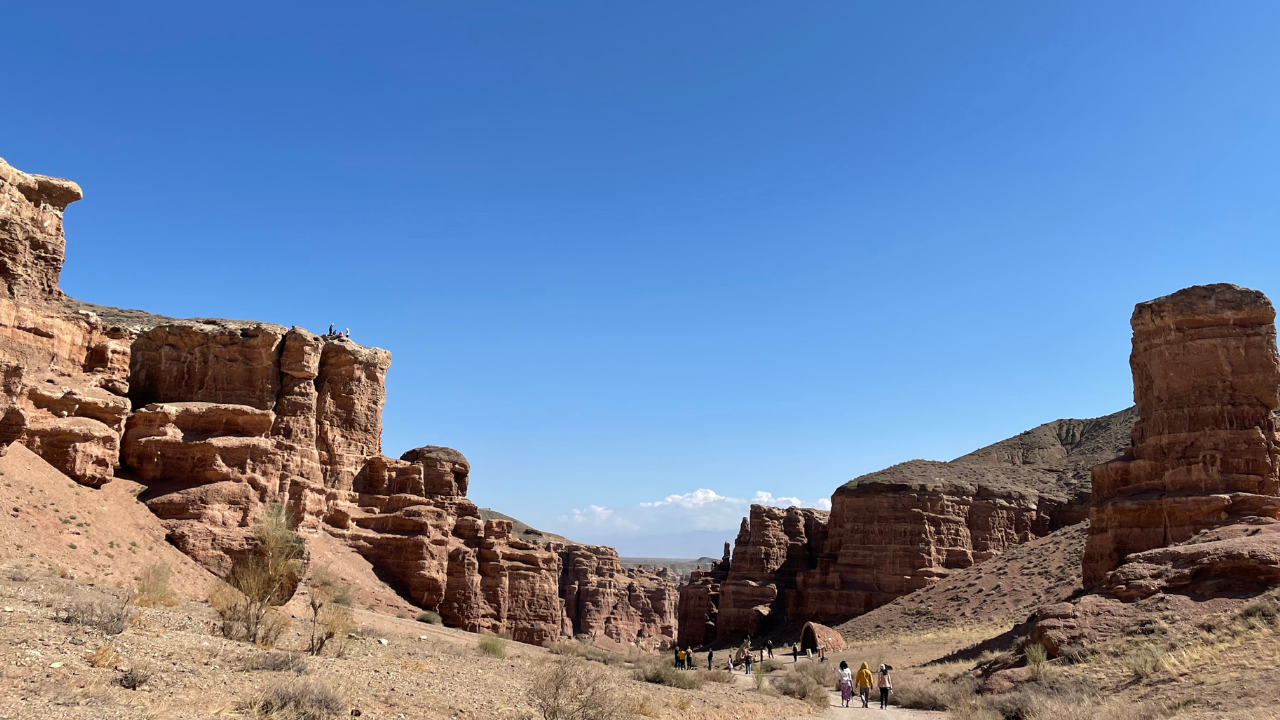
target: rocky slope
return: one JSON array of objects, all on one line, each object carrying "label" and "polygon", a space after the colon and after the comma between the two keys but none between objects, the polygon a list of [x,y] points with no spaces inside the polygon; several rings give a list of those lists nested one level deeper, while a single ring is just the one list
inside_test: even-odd
[{"label": "rocky slope", "polygon": [[[168,541],[212,573],[225,573],[236,556],[250,550],[253,525],[269,503],[282,503],[308,537],[330,536],[355,551],[385,580],[416,606],[437,610],[450,626],[506,634],[533,644],[580,634],[618,644],[662,645],[676,637],[676,584],[670,572],[623,569],[613,549],[565,542],[533,544],[513,536],[510,520],[485,520],[466,496],[470,466],[460,452],[427,445],[393,459],[381,455],[381,418],[390,353],[345,339],[259,322],[204,319],[178,320],[69,302],[57,287],[65,243],[61,223],[66,205],[82,196],[75,183],[22,173],[0,161],[0,446],[18,442],[81,485],[97,489],[119,475],[146,486],[141,498],[165,529]],[[312,542],[313,562],[323,563],[326,543]]]},{"label": "rocky slope", "polygon": [[803,621],[844,622],[1024,543],[1087,519],[1090,494],[1089,467],[1122,454],[1137,415],[1132,408],[1100,418],[1056,420],[948,462],[914,460],[851,480],[833,494],[831,513],[793,508],[786,510],[753,506],[737,538],[729,567],[696,575],[681,591],[681,643],[740,637]]}]

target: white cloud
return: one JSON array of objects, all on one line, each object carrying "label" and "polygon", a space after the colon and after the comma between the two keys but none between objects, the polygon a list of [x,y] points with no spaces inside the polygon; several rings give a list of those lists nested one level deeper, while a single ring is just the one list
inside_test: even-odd
[{"label": "white cloud", "polygon": [[798,506],[830,510],[830,501],[825,498],[814,501],[806,501],[794,496],[778,496],[766,491],[757,491],[751,499],[728,497],[705,487],[687,493],[669,495],[660,500],[640,503],[636,506],[615,508],[591,505],[584,509],[575,509],[561,519],[569,521],[581,531],[603,536],[643,534],[649,535],[713,530],[735,533],[743,517],[748,515],[752,504],[768,505],[778,507]]}]

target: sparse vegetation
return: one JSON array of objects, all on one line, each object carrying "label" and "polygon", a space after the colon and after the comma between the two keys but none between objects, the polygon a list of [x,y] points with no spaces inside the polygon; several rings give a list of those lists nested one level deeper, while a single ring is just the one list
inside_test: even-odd
[{"label": "sparse vegetation", "polygon": [[478,646],[482,653],[499,658],[504,658],[506,654],[506,639],[498,635],[485,633],[480,635],[478,639]]},{"label": "sparse vegetation", "polygon": [[244,670],[251,671],[291,672],[300,675],[310,672],[310,667],[305,657],[299,653],[278,651],[270,651],[252,655],[245,661]]},{"label": "sparse vegetation", "polygon": [[1166,661],[1168,653],[1166,648],[1160,645],[1152,643],[1143,643],[1133,648],[1122,657],[1122,663],[1137,680],[1146,679],[1167,668]]},{"label": "sparse vegetation", "polygon": [[442,619],[440,614],[434,611],[428,610],[417,615],[416,620],[423,623],[437,625],[442,625]]},{"label": "sparse vegetation", "polygon": [[284,720],[335,720],[348,716],[348,702],[342,694],[315,680],[303,678],[297,678],[273,683],[256,695],[243,709],[252,710],[260,717]]},{"label": "sparse vegetation", "polygon": [[620,720],[633,713],[649,717],[657,716],[656,712],[642,712],[652,709],[646,700],[641,703],[628,703],[622,696],[614,680],[607,671],[577,656],[562,656],[538,672],[527,696],[530,703],[543,720]]},{"label": "sparse vegetation", "polygon": [[704,680],[702,671],[689,671],[677,670],[667,657],[660,660],[652,660],[641,665],[634,673],[635,679],[650,683],[664,685],[680,689],[693,690],[700,688]]},{"label": "sparse vegetation", "polygon": [[171,606],[176,604],[175,595],[169,584],[172,572],[169,566],[163,562],[146,567],[136,579],[136,591],[133,597],[133,604],[145,607]]},{"label": "sparse vegetation", "polygon": [[[829,703],[827,691],[827,687],[834,686],[835,670],[811,661],[794,665],[786,672],[772,679],[774,687],[784,695],[806,702],[817,708],[826,708]],[[825,682],[829,673],[831,683]]]},{"label": "sparse vegetation", "polygon": [[312,612],[311,631],[308,650],[312,655],[319,655],[329,641],[336,637],[344,639],[354,624],[351,611],[352,599],[350,586],[344,583],[327,568],[320,568],[313,572],[308,584],[308,603]]},{"label": "sparse vegetation", "polygon": [[113,667],[119,658],[119,654],[111,642],[100,646],[90,653],[85,656],[86,661],[94,668],[104,668]]},{"label": "sparse vegetation", "polygon": [[1038,680],[1043,678],[1048,657],[1047,649],[1039,643],[1032,643],[1025,646],[1023,650],[1032,678]]},{"label": "sparse vegetation", "polygon": [[263,518],[255,529],[255,546],[252,553],[235,559],[231,570],[208,600],[222,618],[221,630],[224,636],[232,639],[272,646],[290,622],[283,615],[271,611],[271,607],[285,603],[292,595],[303,572],[303,543],[290,524],[284,506],[273,503],[267,505]]},{"label": "sparse vegetation", "polygon": [[136,690],[147,683],[150,680],[151,674],[148,670],[138,667],[134,667],[125,671],[118,679],[119,684],[126,689]]},{"label": "sparse vegetation", "polygon": [[128,606],[128,598],[121,599],[112,597],[95,600],[86,600],[76,601],[57,609],[55,613],[55,619],[60,622],[94,627],[108,635],[117,635],[125,630],[133,614],[133,609]]}]

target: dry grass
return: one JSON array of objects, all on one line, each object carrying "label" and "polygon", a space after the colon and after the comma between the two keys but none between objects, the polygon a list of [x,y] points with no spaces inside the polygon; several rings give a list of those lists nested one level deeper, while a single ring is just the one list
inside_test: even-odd
[{"label": "dry grass", "polygon": [[539,672],[527,694],[529,702],[544,720],[621,720],[631,715],[657,716],[657,712],[646,700],[628,699],[622,696],[613,677],[603,668],[593,665],[581,657],[565,656],[559,658]]},{"label": "dry grass", "polygon": [[128,605],[128,598],[122,599],[110,597],[105,599],[76,601],[57,609],[55,613],[55,619],[60,622],[93,627],[109,635],[117,635],[124,631],[133,615],[133,610]]},{"label": "dry grass", "polygon": [[478,647],[482,653],[498,658],[504,658],[506,655],[506,639],[500,636],[491,634],[481,634],[478,639]]},{"label": "dry grass", "polygon": [[112,644],[108,643],[100,646],[92,652],[85,656],[86,661],[94,668],[103,668],[114,667],[120,655]]},{"label": "dry grass", "polygon": [[805,702],[816,708],[826,708],[829,704],[828,688],[834,687],[836,680],[836,670],[830,663],[804,662],[793,665],[786,673],[773,678],[773,685],[782,694]]},{"label": "dry grass", "polygon": [[136,591],[132,599],[134,605],[145,607],[170,607],[178,604],[170,584],[172,573],[170,567],[163,562],[146,567],[136,579]]},{"label": "dry grass", "polygon": [[701,687],[706,679],[702,674],[708,671],[697,671],[677,670],[671,663],[669,659],[664,657],[660,660],[652,660],[641,665],[634,673],[635,679],[650,683],[686,690],[695,690]]},{"label": "dry grass", "polygon": [[311,628],[308,650],[311,655],[320,655],[328,642],[336,637],[345,639],[354,624],[351,608],[352,602],[351,587],[341,582],[339,578],[327,568],[320,568],[313,572],[308,584],[308,605],[312,613]]},{"label": "dry grass", "polygon": [[442,618],[437,612],[428,610],[419,614],[416,618],[417,621],[428,624],[438,625],[442,625]]},{"label": "dry grass", "polygon": [[310,671],[310,667],[306,659],[302,654],[278,651],[273,651],[254,654],[245,661],[243,666],[246,671],[292,672],[299,675],[305,674]]},{"label": "dry grass", "polygon": [[337,720],[348,716],[348,703],[343,695],[324,684],[311,679],[297,678],[272,684],[259,693],[241,709],[251,710],[260,717],[284,720]]}]

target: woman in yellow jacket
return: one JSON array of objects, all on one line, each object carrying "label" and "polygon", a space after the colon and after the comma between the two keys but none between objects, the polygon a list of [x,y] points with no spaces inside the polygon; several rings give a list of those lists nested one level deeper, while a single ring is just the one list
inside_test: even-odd
[{"label": "woman in yellow jacket", "polygon": [[863,661],[856,677],[856,684],[858,688],[859,695],[864,708],[868,708],[869,704],[870,690],[872,686],[873,680],[871,672],[867,663]]}]

